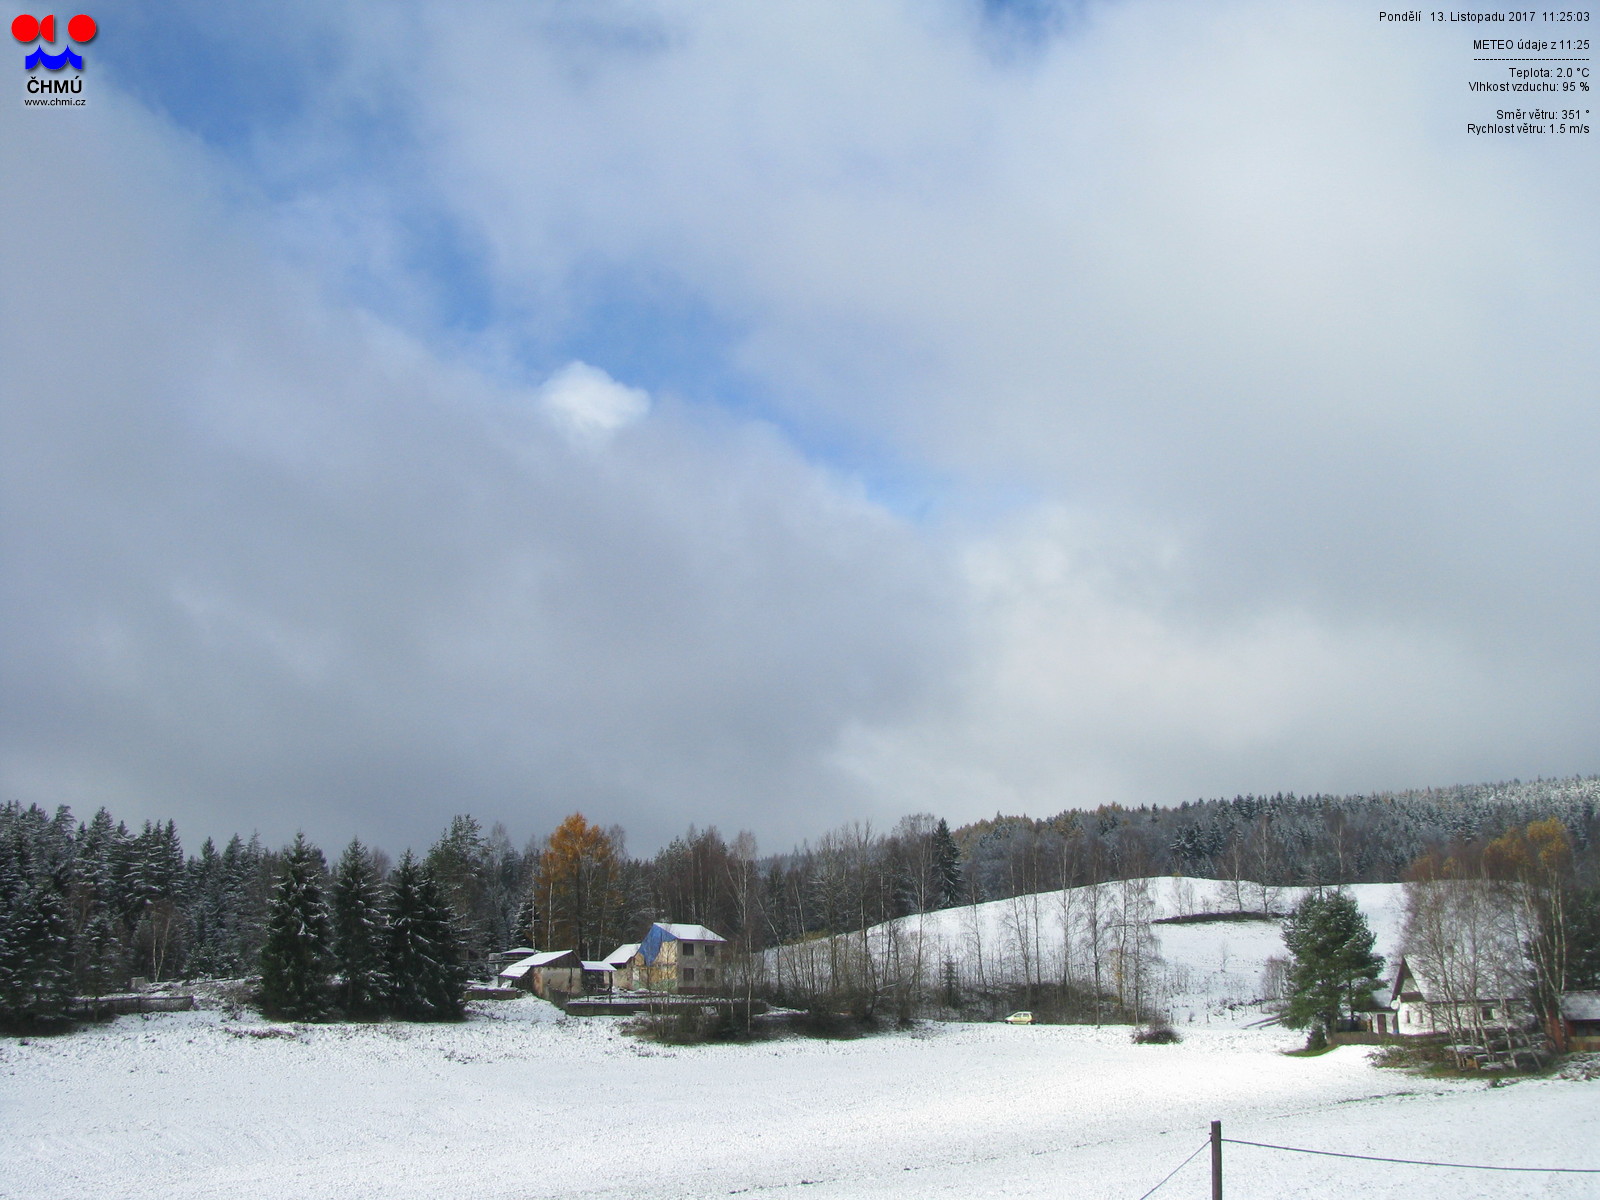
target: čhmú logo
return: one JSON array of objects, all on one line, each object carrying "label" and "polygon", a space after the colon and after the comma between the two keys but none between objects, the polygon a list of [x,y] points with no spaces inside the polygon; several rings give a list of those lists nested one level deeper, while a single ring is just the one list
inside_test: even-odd
[{"label": "\u010dhm\u00fa logo", "polygon": [[[48,15],[41,20],[27,14],[16,16],[10,26],[15,40],[24,43],[42,42],[54,44],[57,40],[56,19],[54,15]],[[51,71],[60,71],[70,64],[76,70],[83,70],[84,60],[69,44],[57,54],[48,53],[41,44],[27,55],[24,61],[25,69],[31,71],[41,65]],[[66,34],[71,41],[82,44],[93,40],[98,31],[96,21],[84,14],[77,14],[66,23]]]}]

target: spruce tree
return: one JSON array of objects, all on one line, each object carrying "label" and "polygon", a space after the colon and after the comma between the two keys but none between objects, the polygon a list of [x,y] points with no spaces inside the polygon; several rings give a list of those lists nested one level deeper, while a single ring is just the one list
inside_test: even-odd
[{"label": "spruce tree", "polygon": [[343,853],[336,869],[332,892],[333,960],[338,982],[338,1002],[347,1015],[368,1015],[381,1010],[386,990],[383,911],[381,887],[371,855],[359,840],[353,840]]},{"label": "spruce tree", "polygon": [[441,895],[451,907],[466,956],[475,960],[487,957],[492,912],[487,879],[488,846],[477,821],[468,814],[460,814],[453,818],[449,828],[431,848],[424,861],[424,867],[436,882]]},{"label": "spruce tree", "polygon": [[0,810],[0,1023],[10,1024],[59,1019],[66,1015],[72,989],[72,941],[67,896],[70,862],[57,860],[59,828],[51,826],[37,806],[25,811],[13,803]]},{"label": "spruce tree", "polygon": [[120,936],[119,923],[107,909],[102,907],[92,913],[76,940],[78,984],[84,994],[96,998],[118,990],[126,984],[128,977],[126,952]]},{"label": "spruce tree", "polygon": [[1600,886],[1573,889],[1566,906],[1567,969],[1566,974],[1566,988],[1573,990],[1600,990]]},{"label": "spruce tree", "polygon": [[329,998],[330,948],[330,925],[323,887],[325,864],[321,853],[299,833],[283,857],[280,876],[269,906],[266,938],[260,955],[262,1007],[273,1016],[312,1021],[326,1016]]},{"label": "spruce tree", "polygon": [[179,914],[185,877],[185,864],[174,821],[145,823],[142,831],[132,841],[128,876],[129,909],[128,918],[133,935],[131,942],[135,972],[158,982],[181,968],[189,922]]},{"label": "spruce tree", "polygon": [[933,849],[938,890],[938,907],[943,908],[952,906],[960,896],[961,886],[959,849],[944,818],[940,818],[933,832]]},{"label": "spruce tree", "polygon": [[467,978],[451,914],[432,875],[407,851],[402,857],[391,880],[384,969],[387,982],[388,1007],[396,1015],[409,1020],[458,1020],[464,1013],[464,992]]},{"label": "spruce tree", "polygon": [[191,978],[224,978],[240,973],[230,930],[224,864],[212,839],[206,838],[199,855],[188,862],[186,891],[188,898],[189,941],[188,969]]},{"label": "spruce tree", "polygon": [[1319,1046],[1335,1028],[1342,1011],[1354,1012],[1368,1002],[1385,963],[1383,957],[1372,954],[1374,935],[1352,897],[1343,891],[1326,894],[1309,893],[1284,923],[1283,938],[1293,957],[1289,975],[1289,1002],[1282,1021],[1290,1028],[1310,1028],[1310,1045]]},{"label": "spruce tree", "polygon": [[118,828],[106,809],[101,808],[90,821],[80,827],[75,838],[74,863],[77,889],[91,906],[102,906],[117,910],[121,898],[116,880]]},{"label": "spruce tree", "polygon": [[454,913],[438,882],[429,870],[423,868],[420,873],[418,892],[419,908],[429,926],[432,942],[436,949],[435,968],[428,981],[429,987],[426,998],[433,1020],[457,1020],[465,1016],[465,991],[469,978],[462,939],[457,928]]},{"label": "spruce tree", "polygon": [[253,833],[248,842],[243,842],[235,835],[225,848],[222,854],[229,927],[234,954],[242,969],[258,961],[265,934],[267,910],[280,863],[262,845],[258,834]]},{"label": "spruce tree", "polygon": [[10,1023],[60,1019],[66,1015],[72,983],[70,927],[65,902],[59,890],[44,882],[28,881],[11,890],[0,886],[0,1022]]}]

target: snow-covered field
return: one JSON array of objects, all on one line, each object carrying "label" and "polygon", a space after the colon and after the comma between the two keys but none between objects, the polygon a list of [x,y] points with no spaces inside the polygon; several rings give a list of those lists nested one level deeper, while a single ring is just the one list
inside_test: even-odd
[{"label": "snow-covered field", "polygon": [[[567,1018],[537,998],[477,1003],[463,1025],[282,1026],[222,1009],[132,1017],[56,1039],[0,1039],[0,1197],[247,1197],[251,1200],[331,1198],[710,1197],[750,1192],[831,1198],[1064,1197],[1137,1199],[1204,1142],[1213,1118],[1231,1138],[1354,1153],[1498,1165],[1600,1167],[1600,1081],[1530,1080],[1492,1089],[1480,1082],[1438,1082],[1371,1066],[1368,1049],[1349,1046],[1310,1060],[1283,1056],[1301,1037],[1281,1030],[1243,1028],[1260,1010],[1230,1000],[1255,995],[1262,962],[1283,949],[1270,923],[1159,925],[1162,957],[1190,982],[1174,1002],[1183,1044],[1135,1047],[1127,1029],[953,1024],[847,1042],[790,1040],[743,1046],[661,1048],[626,1037],[614,1018]],[[1501,1174],[1382,1164],[1227,1146],[1228,1198],[1592,1197],[1600,1194],[1600,1175]],[[1225,907],[1197,881],[1151,881],[1158,916]],[[1398,918],[1394,888],[1356,889],[1385,953],[1392,953]],[[937,936],[959,942],[960,922],[984,922],[983,936],[999,939],[1009,918],[999,905],[937,915]],[[1204,1153],[1153,1198],[1209,1196]]]},{"label": "snow-covered field", "polygon": [[[1600,1082],[1538,1081],[1505,1086],[1429,1081],[1369,1066],[1366,1049],[1346,1047],[1312,1060],[1281,1055],[1297,1038],[1279,1031],[1189,1029],[1183,1045],[1134,1047],[1125,1028],[950,1025],[844,1043],[801,1041],[670,1050],[624,1037],[612,1018],[565,1019],[541,1000],[478,1003],[462,1026],[271,1026],[248,1014],[230,1019],[218,1010],[134,1017],[62,1038],[0,1041],[0,1194],[9,1197],[285,1197],[687,1197],[798,1190],[811,1197],[1040,1196],[1137,1198],[1205,1140],[1209,1120],[1220,1118],[1229,1137],[1326,1149],[1469,1162],[1600,1167]],[[1600,1193],[1600,1176],[1501,1175],[1395,1166],[1228,1147],[1229,1200],[1257,1197],[1592,1196]],[[1156,1195],[1207,1195],[1204,1154]]]}]

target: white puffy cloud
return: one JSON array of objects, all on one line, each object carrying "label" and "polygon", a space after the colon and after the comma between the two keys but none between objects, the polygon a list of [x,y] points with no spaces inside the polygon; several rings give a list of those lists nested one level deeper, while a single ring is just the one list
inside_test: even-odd
[{"label": "white puffy cloud", "polygon": [[647,391],[618,383],[604,371],[582,362],[575,361],[553,374],[539,389],[540,400],[553,421],[574,439],[583,443],[603,442],[620,429],[643,419],[649,411],[650,401]]}]

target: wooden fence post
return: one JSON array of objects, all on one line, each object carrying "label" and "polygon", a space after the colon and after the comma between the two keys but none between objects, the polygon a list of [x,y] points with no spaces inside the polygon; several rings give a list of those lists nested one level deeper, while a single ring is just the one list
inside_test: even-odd
[{"label": "wooden fence post", "polygon": [[1212,1200],[1222,1200],[1223,1193],[1222,1174],[1222,1144],[1221,1121],[1213,1120],[1210,1127],[1212,1196]]}]

